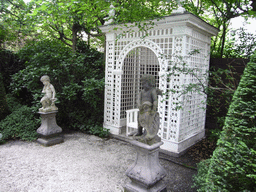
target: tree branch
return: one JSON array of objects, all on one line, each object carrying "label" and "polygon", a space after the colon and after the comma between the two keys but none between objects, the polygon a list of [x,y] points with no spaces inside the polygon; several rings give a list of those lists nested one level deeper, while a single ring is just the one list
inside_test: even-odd
[{"label": "tree branch", "polygon": [[25,7],[20,4],[22,6],[17,6],[19,5],[15,4],[10,0],[5,0],[7,1],[12,5],[17,8],[23,8]]},{"label": "tree branch", "polygon": [[91,36],[94,37],[99,37],[105,35],[103,33],[95,34],[93,34],[87,31],[85,31],[86,34]]},{"label": "tree branch", "polygon": [[52,34],[53,37],[60,40],[65,44],[71,47],[72,47],[72,44],[67,43],[64,39],[71,41],[72,41],[72,40],[68,38],[64,35],[63,31],[59,31],[58,29],[59,28],[50,24],[49,25],[50,27],[59,34],[60,37],[55,36],[57,35]]}]

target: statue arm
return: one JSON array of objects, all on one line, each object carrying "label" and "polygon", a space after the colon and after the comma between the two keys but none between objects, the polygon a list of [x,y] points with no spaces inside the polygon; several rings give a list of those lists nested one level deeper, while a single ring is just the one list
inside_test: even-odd
[{"label": "statue arm", "polygon": [[56,94],[55,89],[53,85],[50,85],[50,86],[52,93],[52,98],[50,98],[54,101],[55,100],[55,96]]},{"label": "statue arm", "polygon": [[153,110],[157,111],[158,103],[158,96],[156,88],[155,90],[154,88],[152,92],[153,104]]},{"label": "statue arm", "polygon": [[141,105],[141,94],[142,96],[141,91],[138,96],[137,103],[139,109]]}]

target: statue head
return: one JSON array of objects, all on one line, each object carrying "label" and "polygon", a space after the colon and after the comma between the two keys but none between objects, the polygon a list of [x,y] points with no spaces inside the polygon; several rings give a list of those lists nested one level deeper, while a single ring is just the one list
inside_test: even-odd
[{"label": "statue head", "polygon": [[41,82],[45,82],[46,81],[50,82],[50,79],[48,75],[43,75],[40,79]]},{"label": "statue head", "polygon": [[142,84],[144,82],[148,82],[151,87],[155,87],[155,77],[152,75],[148,74],[144,74],[143,76],[142,74],[141,80]]}]

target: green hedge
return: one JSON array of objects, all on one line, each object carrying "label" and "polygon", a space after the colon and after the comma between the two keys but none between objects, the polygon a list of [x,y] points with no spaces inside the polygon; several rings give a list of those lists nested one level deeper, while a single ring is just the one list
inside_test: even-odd
[{"label": "green hedge", "polygon": [[217,147],[213,154],[212,158],[202,162],[198,166],[198,173],[195,178],[195,186],[199,189],[197,190],[202,192],[209,191],[233,192],[244,191],[255,191],[256,181],[256,122],[255,118],[256,114],[256,54],[252,56],[245,70],[238,87],[234,94],[225,122],[221,135],[217,143]]}]

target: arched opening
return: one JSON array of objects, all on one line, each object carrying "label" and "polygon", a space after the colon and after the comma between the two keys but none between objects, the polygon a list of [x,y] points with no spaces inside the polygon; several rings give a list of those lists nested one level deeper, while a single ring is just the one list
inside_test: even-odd
[{"label": "arched opening", "polygon": [[123,72],[121,82],[121,101],[120,118],[122,119],[126,118],[126,111],[130,109],[134,109],[137,108],[137,97],[141,88],[140,81],[141,76],[144,74],[150,74],[155,76],[156,80],[156,87],[159,87],[159,74],[160,68],[158,59],[155,53],[150,49],[149,48],[140,46],[133,49],[127,54],[123,62],[122,70]]}]

